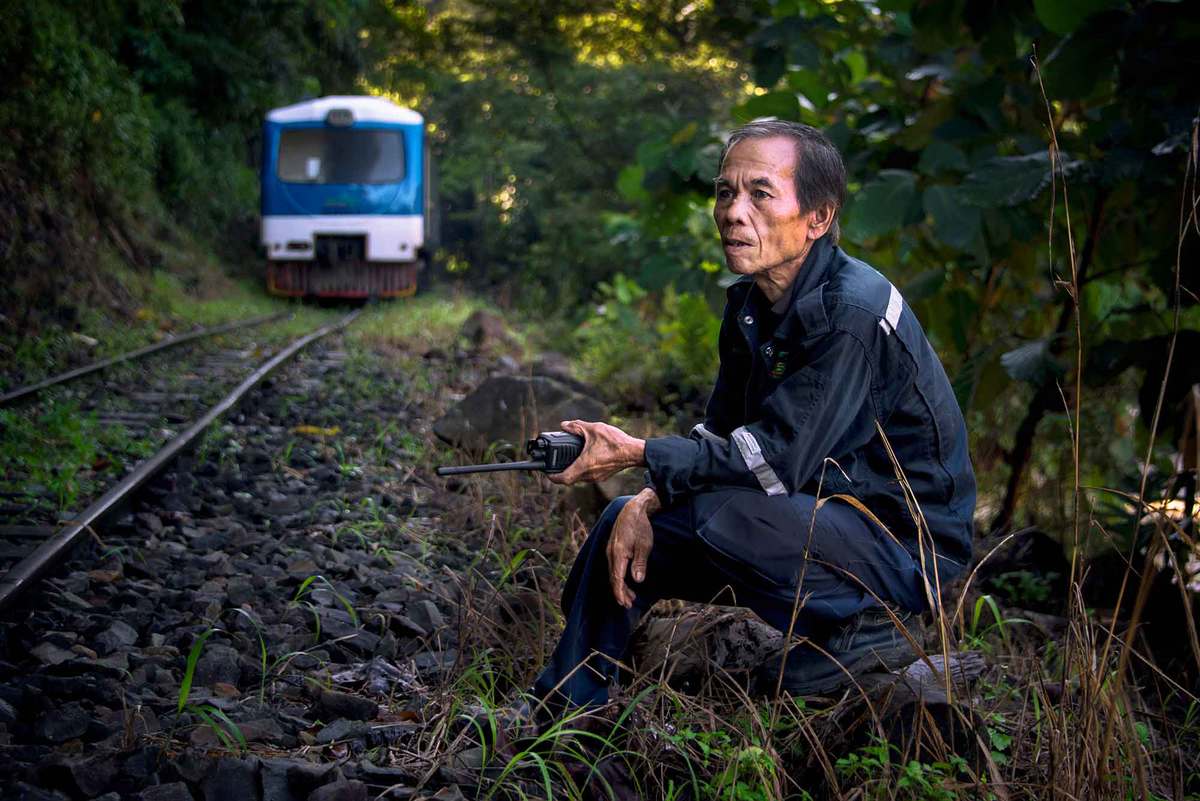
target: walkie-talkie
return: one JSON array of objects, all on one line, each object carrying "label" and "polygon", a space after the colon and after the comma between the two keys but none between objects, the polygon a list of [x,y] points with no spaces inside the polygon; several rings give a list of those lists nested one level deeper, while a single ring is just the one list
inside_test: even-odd
[{"label": "walkie-talkie", "polygon": [[524,470],[537,470],[548,474],[561,473],[581,454],[585,441],[582,436],[562,431],[543,432],[527,442],[526,449],[529,459],[524,461],[461,466],[443,466],[436,469],[437,476],[449,476],[473,473]]}]

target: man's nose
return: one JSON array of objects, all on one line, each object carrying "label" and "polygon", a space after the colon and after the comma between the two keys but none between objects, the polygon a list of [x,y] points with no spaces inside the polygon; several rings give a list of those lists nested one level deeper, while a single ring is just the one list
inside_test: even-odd
[{"label": "man's nose", "polygon": [[747,220],[748,201],[746,199],[744,193],[738,193],[724,209],[723,219],[727,225],[733,225],[744,224]]}]

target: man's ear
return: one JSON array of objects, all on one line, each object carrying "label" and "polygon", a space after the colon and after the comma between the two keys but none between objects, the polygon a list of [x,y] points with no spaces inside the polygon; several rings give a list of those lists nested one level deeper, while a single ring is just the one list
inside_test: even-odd
[{"label": "man's ear", "polygon": [[835,208],[831,205],[825,205],[813,210],[808,213],[809,219],[808,239],[815,240],[821,238],[831,228],[835,215]]}]

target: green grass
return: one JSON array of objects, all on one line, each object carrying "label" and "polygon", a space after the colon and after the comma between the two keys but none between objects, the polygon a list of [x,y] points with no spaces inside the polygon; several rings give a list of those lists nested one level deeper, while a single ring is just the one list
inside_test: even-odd
[{"label": "green grass", "polygon": [[968,778],[967,761],[953,754],[945,761],[925,762],[914,759],[904,760],[896,746],[879,738],[844,757],[839,758],[835,764],[837,773],[847,786],[857,788],[865,801],[882,801],[886,799],[900,801],[957,801],[965,787],[959,782]]},{"label": "green grass", "polygon": [[[497,311],[482,298],[438,291],[409,298],[381,304],[370,309],[368,314],[355,323],[347,337],[349,344],[361,343],[371,346],[391,346],[419,354],[435,347],[445,349],[453,346],[464,323],[473,312],[480,310]],[[512,332],[517,343],[524,346],[535,325],[515,326]]]},{"label": "green grass", "polygon": [[58,512],[75,509],[76,504],[88,498],[102,482],[120,475],[124,466],[138,461],[154,451],[151,443],[131,437],[125,428],[119,425],[100,425],[94,413],[82,413],[74,401],[51,402],[39,406],[0,409],[0,490],[29,506],[31,512]]}]

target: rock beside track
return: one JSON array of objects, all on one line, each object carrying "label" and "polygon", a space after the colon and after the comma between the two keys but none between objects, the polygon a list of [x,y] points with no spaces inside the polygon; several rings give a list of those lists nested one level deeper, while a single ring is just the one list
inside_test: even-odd
[{"label": "rock beside track", "polygon": [[501,375],[489,378],[435,423],[433,429],[438,436],[451,444],[481,450],[493,443],[504,442],[520,446],[529,438],[541,431],[557,430],[561,421],[572,419],[599,421],[607,418],[607,410],[602,402],[557,379],[546,376],[525,376]]}]

